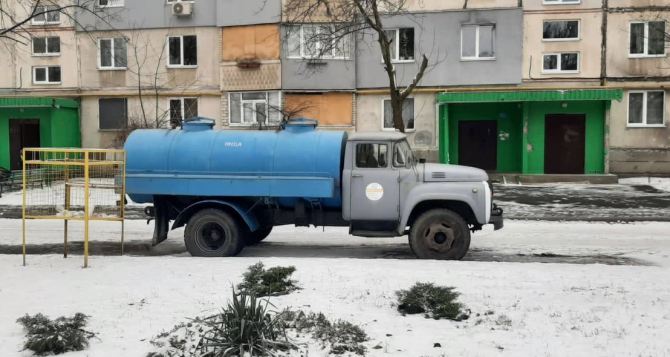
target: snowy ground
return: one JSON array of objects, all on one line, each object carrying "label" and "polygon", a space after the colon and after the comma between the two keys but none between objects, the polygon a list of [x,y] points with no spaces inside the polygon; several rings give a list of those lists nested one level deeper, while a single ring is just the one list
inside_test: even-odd
[{"label": "snowy ground", "polygon": [[[90,329],[101,333],[86,352],[67,354],[72,356],[143,356],[151,349],[148,338],[186,318],[214,311],[228,300],[232,286],[238,283],[246,267],[261,260],[267,265],[296,265],[295,277],[304,289],[287,296],[271,300],[279,308],[289,306],[326,313],[330,318],[342,318],[361,324],[370,336],[369,356],[486,356],[490,355],[559,356],[670,355],[670,254],[670,224],[658,222],[627,224],[507,221],[504,230],[479,232],[473,237],[471,253],[461,262],[426,261],[411,259],[405,239],[371,239],[348,237],[346,229],[309,230],[280,227],[263,244],[245,249],[240,257],[220,259],[191,258],[184,251],[180,231],[172,232],[166,244],[149,249],[151,227],[138,220],[127,222],[128,247],[132,256],[118,257],[111,245],[118,240],[118,223],[93,223],[93,247],[109,247],[91,259],[91,269],[81,270],[82,256],[73,255],[67,260],[55,254],[29,254],[27,267],[22,267],[20,255],[0,255],[0,356],[28,356],[19,350],[23,336],[16,319],[23,314],[41,312],[55,316],[81,311],[91,316]],[[419,316],[403,317],[396,312],[394,291],[411,286],[415,281],[428,281],[455,287],[462,294],[460,299],[474,314],[466,322],[433,321]],[[40,247],[59,247],[62,222],[28,221],[30,249],[43,253]],[[0,220],[0,249],[7,253],[20,244],[20,220]],[[73,224],[71,240],[80,239],[81,227]],[[494,315],[483,316],[490,309]]]}]

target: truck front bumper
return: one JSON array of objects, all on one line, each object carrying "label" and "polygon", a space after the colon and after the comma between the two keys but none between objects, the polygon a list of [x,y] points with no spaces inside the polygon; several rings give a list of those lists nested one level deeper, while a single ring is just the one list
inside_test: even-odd
[{"label": "truck front bumper", "polygon": [[496,204],[492,204],[490,219],[488,223],[494,225],[494,230],[498,230],[502,228],[503,228],[503,212],[502,208],[499,208]]}]

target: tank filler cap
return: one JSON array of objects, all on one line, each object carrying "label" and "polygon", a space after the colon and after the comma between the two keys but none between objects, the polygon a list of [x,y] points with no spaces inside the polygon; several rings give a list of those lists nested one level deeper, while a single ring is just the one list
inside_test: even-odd
[{"label": "tank filler cap", "polygon": [[306,118],[297,118],[293,119],[289,119],[282,128],[290,131],[297,131],[314,130],[318,125],[318,120]]},{"label": "tank filler cap", "polygon": [[193,118],[185,120],[182,125],[182,130],[187,131],[200,131],[211,130],[216,122],[212,119],[201,117],[193,117]]}]

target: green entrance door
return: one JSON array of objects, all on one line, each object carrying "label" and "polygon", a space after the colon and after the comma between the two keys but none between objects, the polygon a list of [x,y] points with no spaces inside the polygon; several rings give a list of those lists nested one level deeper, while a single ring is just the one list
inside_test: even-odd
[{"label": "green entrance door", "polygon": [[475,167],[494,172],[497,168],[497,120],[475,120],[473,121],[460,121],[458,129],[459,133],[458,141],[459,145],[459,164],[469,166]]},{"label": "green entrance door", "polygon": [[545,154],[544,163],[545,173],[550,174],[584,174],[585,152],[585,115],[560,114],[545,115]]},{"label": "green entrance door", "polygon": [[14,119],[9,120],[10,124],[10,166],[11,170],[18,170],[22,169],[21,154],[22,149],[28,147],[40,147],[40,128],[38,119],[22,119],[20,120]]}]

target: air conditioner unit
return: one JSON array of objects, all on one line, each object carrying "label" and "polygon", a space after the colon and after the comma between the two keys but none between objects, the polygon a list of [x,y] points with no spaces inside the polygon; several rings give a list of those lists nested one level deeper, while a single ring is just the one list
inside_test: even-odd
[{"label": "air conditioner unit", "polygon": [[188,16],[192,14],[193,8],[193,3],[191,2],[177,2],[172,5],[172,14],[176,16]]}]

